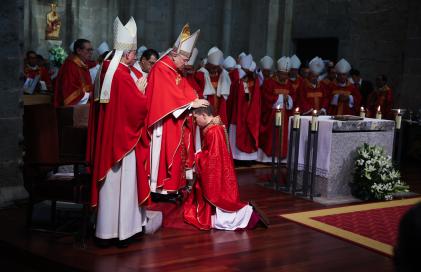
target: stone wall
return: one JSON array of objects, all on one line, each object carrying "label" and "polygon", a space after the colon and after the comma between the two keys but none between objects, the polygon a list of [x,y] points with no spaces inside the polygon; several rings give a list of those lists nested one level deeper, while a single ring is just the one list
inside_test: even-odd
[{"label": "stone wall", "polygon": [[3,104],[0,108],[0,179],[0,207],[9,204],[12,200],[26,197],[26,192],[23,188],[23,181],[20,170],[22,159],[22,105],[20,101],[21,93],[21,87],[23,83],[19,80],[20,70],[22,66],[23,28],[23,1],[10,1],[2,3],[2,8],[0,12],[0,30],[2,54],[0,56],[0,64],[1,68],[0,79],[0,100]]}]

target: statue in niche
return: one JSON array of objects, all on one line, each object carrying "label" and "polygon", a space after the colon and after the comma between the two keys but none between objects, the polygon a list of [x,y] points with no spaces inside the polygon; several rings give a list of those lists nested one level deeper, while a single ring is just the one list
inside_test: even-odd
[{"label": "statue in niche", "polygon": [[53,3],[50,4],[51,10],[47,15],[46,35],[46,40],[57,40],[59,39],[61,23],[60,17],[56,11],[57,4]]}]

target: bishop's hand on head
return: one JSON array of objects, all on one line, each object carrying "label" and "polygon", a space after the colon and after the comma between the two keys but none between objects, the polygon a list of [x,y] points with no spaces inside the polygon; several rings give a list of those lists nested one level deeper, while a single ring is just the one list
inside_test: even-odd
[{"label": "bishop's hand on head", "polygon": [[203,99],[196,99],[192,102],[191,106],[192,108],[196,108],[205,107],[209,105],[209,102],[207,100]]}]

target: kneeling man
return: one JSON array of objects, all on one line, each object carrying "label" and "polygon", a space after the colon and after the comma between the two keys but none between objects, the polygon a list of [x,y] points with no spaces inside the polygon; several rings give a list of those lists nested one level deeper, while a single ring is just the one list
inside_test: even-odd
[{"label": "kneeling man", "polygon": [[212,113],[212,106],[194,109],[193,114],[197,124],[201,128],[202,136],[202,150],[196,154],[196,163],[197,179],[192,188],[192,190],[184,204],[184,220],[188,223],[202,230],[208,230],[212,228],[225,230],[248,229],[254,228],[259,224],[268,225],[268,221],[264,215],[253,205],[240,201],[237,178],[235,172],[226,129],[219,117],[214,117]]}]

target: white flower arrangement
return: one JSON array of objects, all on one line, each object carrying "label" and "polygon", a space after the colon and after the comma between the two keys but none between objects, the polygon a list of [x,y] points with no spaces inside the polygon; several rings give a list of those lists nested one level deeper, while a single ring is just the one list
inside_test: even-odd
[{"label": "white flower arrangement", "polygon": [[57,67],[60,67],[64,62],[68,55],[67,54],[63,48],[59,46],[54,46],[50,49],[49,50],[49,59],[52,64]]},{"label": "white flower arrangement", "polygon": [[395,169],[392,163],[391,157],[387,155],[384,149],[378,146],[372,146],[365,143],[365,144],[357,149],[357,156],[355,160],[355,168],[353,181],[350,185],[354,196],[364,200],[393,200],[393,193],[404,192],[408,192],[410,187],[400,180],[400,175],[399,171]]}]

